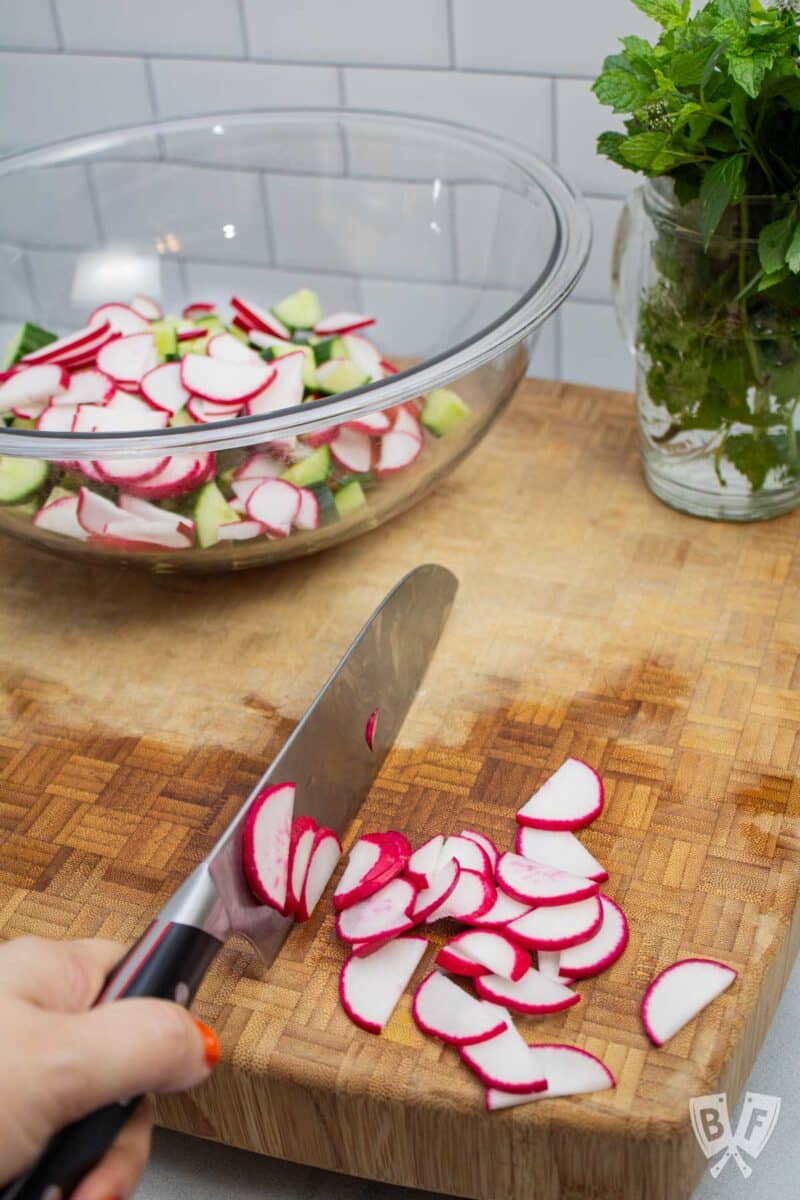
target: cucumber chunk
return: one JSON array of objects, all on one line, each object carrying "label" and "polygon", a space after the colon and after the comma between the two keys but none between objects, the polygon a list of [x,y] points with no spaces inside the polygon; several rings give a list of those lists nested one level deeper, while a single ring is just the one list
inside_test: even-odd
[{"label": "cucumber chunk", "polygon": [[201,327],[206,328],[211,335],[218,333],[223,332],[225,328],[220,318],[215,314],[208,314],[210,315],[195,319],[193,323],[197,327]]},{"label": "cucumber chunk", "polygon": [[231,508],[217,485],[214,481],[210,481],[200,488],[194,500],[193,509],[198,544],[203,548],[208,548],[219,542],[219,527],[223,524],[240,520],[239,515]]},{"label": "cucumber chunk", "polygon": [[470,416],[470,409],[456,393],[443,387],[432,391],[426,397],[421,414],[421,422],[430,432],[437,436],[442,436],[452,431]]},{"label": "cucumber chunk", "polygon": [[338,394],[359,388],[369,382],[369,377],[360,367],[348,360],[332,359],[317,370],[317,385],[325,394]]},{"label": "cucumber chunk", "polygon": [[180,427],[191,426],[197,424],[185,408],[181,409],[170,418],[169,423],[169,427]]},{"label": "cucumber chunk", "polygon": [[344,359],[348,358],[346,346],[341,337],[333,337],[331,338],[321,339],[311,344],[316,362],[318,366],[332,359]]},{"label": "cucumber chunk", "polygon": [[344,518],[362,506],[366,503],[366,497],[361,485],[356,479],[337,491],[334,497],[334,501],[340,518]]},{"label": "cucumber chunk", "polygon": [[317,499],[319,506],[320,525],[324,525],[329,524],[339,519],[338,512],[333,493],[327,483],[318,483],[309,485],[309,490],[313,491]]},{"label": "cucumber chunk", "polygon": [[165,360],[177,354],[177,330],[178,324],[176,320],[167,318],[163,320],[151,323],[150,330],[154,335],[157,352],[160,358]]},{"label": "cucumber chunk", "polygon": [[262,353],[267,362],[287,355],[302,350],[304,354],[303,375],[303,383],[305,388],[313,391],[317,387],[316,364],[313,351],[310,346],[292,343],[274,344]]},{"label": "cucumber chunk", "polygon": [[309,330],[322,318],[322,312],[319,300],[315,292],[308,289],[300,289],[282,300],[271,309],[274,314],[284,325],[293,330]]},{"label": "cucumber chunk", "polygon": [[19,361],[24,355],[32,353],[57,340],[58,335],[30,322],[25,322],[18,330],[11,340],[6,350],[3,361],[3,368],[7,368]]},{"label": "cucumber chunk", "polygon": [[328,445],[324,444],[315,449],[311,454],[289,467],[282,473],[282,478],[298,487],[307,487],[326,481],[331,469],[331,455]]},{"label": "cucumber chunk", "polygon": [[16,504],[25,500],[39,489],[45,481],[48,471],[47,461],[4,456],[0,458],[0,504]]}]

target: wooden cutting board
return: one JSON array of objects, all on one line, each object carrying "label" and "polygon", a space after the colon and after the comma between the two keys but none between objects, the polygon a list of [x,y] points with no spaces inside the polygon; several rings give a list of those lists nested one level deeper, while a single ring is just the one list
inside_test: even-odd
[{"label": "wooden cutting board", "polygon": [[[800,685],[800,515],[748,527],[704,523],[669,511],[647,493],[639,477],[633,408],[626,395],[528,382],[479,450],[431,496],[389,526],[327,554],[274,569],[216,578],[150,577],[63,562],[9,541],[0,542],[0,934],[135,936],[217,837],[375,604],[404,571],[424,560],[440,560],[462,579],[456,605],[425,686],[352,832],[396,826],[417,841],[436,831],[473,826],[510,845],[515,811],[537,785],[570,753],[593,762],[606,780],[607,808],[584,841],[611,871],[608,892],[625,906],[632,928],[630,948],[613,970],[580,986],[583,1002],[559,1017],[518,1022],[528,1039],[570,1041],[602,1057],[618,1078],[617,1090],[485,1115],[481,1090],[452,1052],[415,1030],[406,997],[381,1038],[358,1031],[339,1009],[336,983],[343,956],[324,904],[309,925],[295,930],[266,978],[248,948],[233,945],[221,955],[200,993],[197,1010],[222,1036],[224,1059],[202,1090],[160,1102],[160,1119],[171,1127],[308,1164],[483,1200],[678,1200],[689,1195],[705,1166],[690,1129],[688,1098],[727,1089],[731,1108],[757,1052],[798,949]],[[738,983],[661,1051],[650,1048],[637,1018],[642,990],[661,966],[690,955],[718,957],[742,972]]]}]

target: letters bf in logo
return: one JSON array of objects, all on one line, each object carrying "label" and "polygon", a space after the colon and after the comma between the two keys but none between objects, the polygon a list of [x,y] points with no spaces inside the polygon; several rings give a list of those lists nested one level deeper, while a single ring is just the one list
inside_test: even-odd
[{"label": "letters bf in logo", "polygon": [[708,1160],[720,1155],[710,1168],[712,1176],[716,1179],[732,1157],[745,1177],[749,1178],[753,1171],[742,1156],[741,1150],[756,1160],[767,1144],[777,1124],[781,1105],[781,1098],[748,1092],[744,1100],[735,1133],[732,1133],[726,1095],[719,1094],[693,1098],[690,1102],[691,1121],[697,1140]]}]

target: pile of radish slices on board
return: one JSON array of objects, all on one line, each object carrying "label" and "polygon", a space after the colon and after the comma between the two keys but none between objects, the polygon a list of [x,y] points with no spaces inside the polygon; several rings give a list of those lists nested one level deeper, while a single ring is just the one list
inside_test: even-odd
[{"label": "pile of radish slices on board", "polygon": [[[518,812],[515,850],[501,853],[487,836],[470,828],[449,836],[438,834],[413,851],[405,836],[394,831],[366,834],[355,842],[333,895],[337,935],[351,950],[340,974],[340,1000],[348,1016],[365,1031],[381,1033],[421,963],[429,943],[419,927],[445,921],[466,927],[437,948],[434,966],[413,991],[412,1014],[420,1030],[456,1048],[462,1060],[484,1085],[487,1109],[496,1110],[544,1098],[604,1090],[616,1086],[611,1072],[596,1057],[573,1045],[525,1042],[511,1014],[533,1017],[566,1011],[581,1001],[575,985],[613,965],[628,945],[628,924],[620,905],[599,890],[609,875],[575,834],[602,813],[603,785],[595,770],[577,759],[568,759]],[[654,1045],[661,1046],[736,979],[734,969],[706,959],[689,959],[669,966],[649,985],[642,1004],[643,1026]]]}]

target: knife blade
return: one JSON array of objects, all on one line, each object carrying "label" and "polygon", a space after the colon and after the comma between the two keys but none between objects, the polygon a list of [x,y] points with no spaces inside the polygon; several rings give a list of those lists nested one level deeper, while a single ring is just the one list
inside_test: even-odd
[{"label": "knife blade", "polygon": [[[306,713],[208,856],[199,864],[108,978],[97,1004],[132,996],[157,996],[188,1005],[225,939],[239,933],[255,946],[267,966],[274,960],[294,921],[255,901],[248,889],[242,871],[242,830],[250,803],[264,787],[283,780],[296,783],[297,813],[309,816],[343,834],[368,793],[416,695],[448,617],[458,585],[455,575],[437,564],[425,564],[408,573],[387,596],[361,630]],[[56,1134],[31,1169],[0,1191],[0,1200],[65,1200],[113,1141],[138,1102],[138,1098],[95,1111]],[[372,750],[364,737],[367,720],[376,708],[378,716]]]}]

